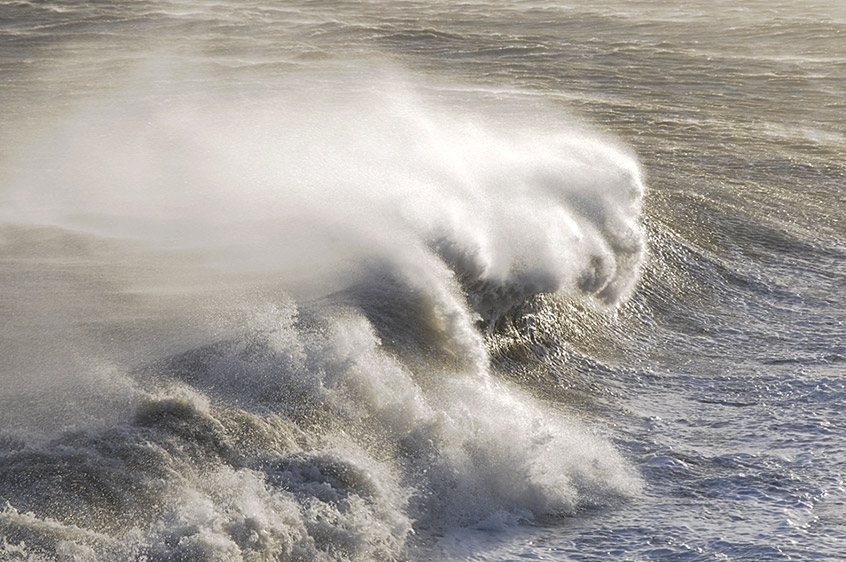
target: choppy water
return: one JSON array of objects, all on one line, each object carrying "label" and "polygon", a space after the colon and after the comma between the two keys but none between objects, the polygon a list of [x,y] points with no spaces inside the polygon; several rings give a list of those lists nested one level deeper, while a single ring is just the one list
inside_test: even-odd
[{"label": "choppy water", "polygon": [[595,2],[286,2],[3,2],[0,11],[0,560],[840,560],[846,549],[846,492],[843,475],[846,383],[846,10],[840,2]]}]

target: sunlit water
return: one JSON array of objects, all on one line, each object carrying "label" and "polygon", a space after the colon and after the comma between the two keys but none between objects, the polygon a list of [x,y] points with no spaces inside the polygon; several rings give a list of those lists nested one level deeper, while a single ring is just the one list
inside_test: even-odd
[{"label": "sunlit water", "polygon": [[844,370],[846,363],[846,12],[840,2],[577,3],[295,2],[142,2],[10,2],[0,8],[0,560],[841,560],[846,547]]}]

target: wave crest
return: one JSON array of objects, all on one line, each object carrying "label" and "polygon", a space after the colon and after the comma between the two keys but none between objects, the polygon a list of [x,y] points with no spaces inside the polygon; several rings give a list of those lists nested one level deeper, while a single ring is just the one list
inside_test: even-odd
[{"label": "wave crest", "polygon": [[39,222],[140,239],[169,247],[206,250],[222,270],[271,269],[286,277],[314,284],[318,278],[338,281],[367,258],[409,269],[431,267],[426,253],[434,253],[454,271],[475,310],[488,320],[527,295],[549,291],[581,291],[611,305],[626,297],[637,279],[645,245],[639,218],[644,187],[636,160],[616,143],[584,128],[558,109],[432,86],[384,69],[369,80],[337,73],[332,77],[303,75],[303,88],[235,104],[230,100],[133,90],[71,113],[45,137],[32,138],[31,162],[50,161],[48,168],[22,164],[6,195],[6,219]]}]

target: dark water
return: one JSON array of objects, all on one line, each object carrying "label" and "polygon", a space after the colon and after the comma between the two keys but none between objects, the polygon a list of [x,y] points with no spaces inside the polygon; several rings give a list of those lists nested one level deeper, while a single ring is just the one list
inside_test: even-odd
[{"label": "dark water", "polygon": [[846,507],[843,400],[846,396],[846,11],[840,2],[694,2],[678,8],[652,1],[563,5],[545,2],[211,3],[145,2],[7,2],[0,5],[0,521],[0,560],[839,560],[846,549]]}]

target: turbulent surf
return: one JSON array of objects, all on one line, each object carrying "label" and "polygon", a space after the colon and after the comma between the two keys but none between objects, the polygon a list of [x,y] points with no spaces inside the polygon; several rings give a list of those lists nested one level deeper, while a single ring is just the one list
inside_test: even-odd
[{"label": "turbulent surf", "polygon": [[[845,141],[823,114],[802,114],[802,128],[776,130],[764,117],[744,121],[730,87],[706,97],[704,76],[756,81],[767,73],[737,67],[744,40],[708,43],[707,26],[725,27],[716,8],[702,6],[668,14],[647,1],[642,12],[532,4],[379,4],[153,2],[5,3],[0,38],[4,104],[0,114],[0,427],[0,557],[4,560],[270,560],[619,559],[824,558],[837,551],[842,519],[833,428],[844,421],[832,402],[842,395],[843,307],[827,287],[843,281],[841,165],[833,158]],[[844,27],[820,6],[820,24],[786,12],[813,57],[802,72],[761,35],[757,12],[741,15],[736,33],[764,45],[749,68],[777,67],[776,99],[793,99],[789,73],[828,85],[820,113],[838,103],[843,60],[823,58],[827,26]],[[793,196],[798,184],[816,190],[803,202]],[[783,217],[789,207],[808,219],[801,224]]]}]

